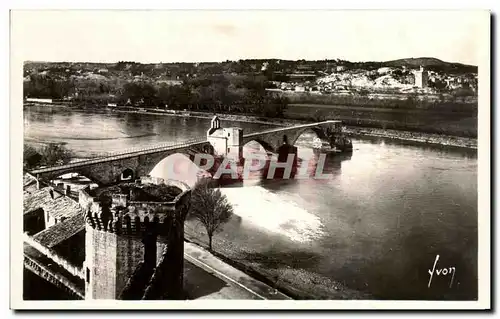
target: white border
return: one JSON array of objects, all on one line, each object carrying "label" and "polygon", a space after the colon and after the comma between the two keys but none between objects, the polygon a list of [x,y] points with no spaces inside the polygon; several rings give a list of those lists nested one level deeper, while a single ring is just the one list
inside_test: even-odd
[{"label": "white border", "polygon": [[[479,302],[400,301],[255,301],[183,301],[179,302],[173,301],[132,302],[116,301],[74,302],[47,302],[22,301],[22,284],[18,278],[22,278],[22,262],[21,255],[13,252],[22,251],[22,241],[11,240],[11,298],[10,307],[18,309],[105,309],[111,308],[120,309],[260,309],[422,309],[484,309],[490,307],[490,195],[490,160],[489,90],[490,69],[489,54],[489,19],[485,28],[485,33],[477,36],[484,37],[482,52],[485,60],[479,66],[479,123],[478,159],[479,165],[478,177],[479,251]],[[17,61],[14,53],[11,57],[10,91],[11,95],[10,112],[11,136],[10,177],[11,206],[13,215],[22,204],[17,194],[22,194],[21,182],[21,154],[19,146],[22,142],[22,108],[20,104],[22,93],[21,73],[23,61]],[[106,8],[115,7],[101,1],[80,3],[69,3],[61,1],[46,2],[42,4],[37,2],[18,1],[14,4],[14,8]],[[330,6],[318,5],[311,1],[299,3],[276,4],[267,2],[252,1],[252,5],[248,5],[243,8],[286,8],[291,9],[310,8],[333,8]],[[211,1],[209,5],[200,1],[196,7],[215,8],[241,8],[243,7],[219,1]],[[477,0],[471,3],[463,0],[461,8],[489,8],[485,1]],[[429,8],[442,8],[438,1],[423,1],[413,5],[414,8],[425,6]],[[11,218],[11,239],[15,239],[16,230],[21,230],[19,219]],[[169,8],[194,8],[180,2],[176,4],[170,3]],[[376,8],[402,8],[402,6],[393,6],[378,2]],[[122,4],[122,8],[137,8],[138,1],[130,5]],[[345,8],[355,8],[357,1],[351,1]],[[364,1],[364,8],[374,8],[369,1]],[[11,49],[15,50],[15,41]],[[1,125],[4,130],[8,125]],[[144,6],[144,0],[139,3]]]}]

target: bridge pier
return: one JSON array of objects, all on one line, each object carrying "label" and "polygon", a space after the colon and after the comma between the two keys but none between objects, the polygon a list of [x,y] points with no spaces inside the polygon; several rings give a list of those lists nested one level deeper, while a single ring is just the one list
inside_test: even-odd
[{"label": "bridge pier", "polygon": [[274,174],[271,176],[267,175],[271,178],[283,178],[287,179],[295,176],[297,170],[298,160],[298,148],[292,145],[285,143],[277,149],[277,153],[278,151],[277,162],[276,164],[271,163],[270,165],[274,165],[278,166],[275,169]]}]

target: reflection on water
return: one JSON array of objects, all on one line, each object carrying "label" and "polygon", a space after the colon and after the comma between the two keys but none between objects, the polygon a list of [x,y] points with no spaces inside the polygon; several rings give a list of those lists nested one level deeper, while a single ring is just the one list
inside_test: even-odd
[{"label": "reflection on water", "polygon": [[[224,228],[223,237],[238,247],[239,258],[250,258],[264,266],[278,268],[297,267],[305,271],[336,280],[351,288],[368,292],[381,299],[477,299],[477,152],[434,146],[424,146],[377,138],[353,139],[354,151],[351,156],[327,155],[322,172],[331,174],[331,178],[323,180],[312,179],[266,180],[261,178],[246,180],[240,185],[223,189],[235,207],[235,216]],[[210,120],[136,114],[122,114],[48,113],[31,108],[25,115],[25,141],[33,142],[63,141],[80,156],[89,156],[92,152],[115,151],[204,136]],[[305,133],[297,142],[300,166],[307,162],[313,172],[320,154],[309,146],[313,137]],[[457,267],[453,286],[449,288],[449,278],[435,277],[430,288],[428,271],[433,265],[436,254],[440,255],[440,265]],[[221,126],[238,125],[247,132],[268,129],[267,125],[223,122]],[[88,139],[75,139],[76,135]]]}]

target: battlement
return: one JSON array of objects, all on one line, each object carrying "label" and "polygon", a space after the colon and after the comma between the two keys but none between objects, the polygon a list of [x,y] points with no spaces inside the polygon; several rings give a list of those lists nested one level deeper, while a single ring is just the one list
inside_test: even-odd
[{"label": "battlement", "polygon": [[108,187],[97,188],[92,190],[88,187],[81,190],[79,194],[79,204],[83,209],[86,224],[95,229],[112,233],[128,235],[141,235],[147,230],[152,230],[160,235],[168,233],[169,220],[176,219],[176,213],[188,213],[181,210],[188,204],[190,196],[189,187],[180,181],[168,180],[147,176],[133,183],[124,183]]}]

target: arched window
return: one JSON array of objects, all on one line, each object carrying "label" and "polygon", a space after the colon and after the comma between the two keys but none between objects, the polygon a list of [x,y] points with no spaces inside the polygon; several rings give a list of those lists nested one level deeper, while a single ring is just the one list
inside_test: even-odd
[{"label": "arched window", "polygon": [[124,170],[121,175],[121,181],[123,181],[132,180],[134,177],[134,173],[132,169],[131,169],[128,168]]}]

